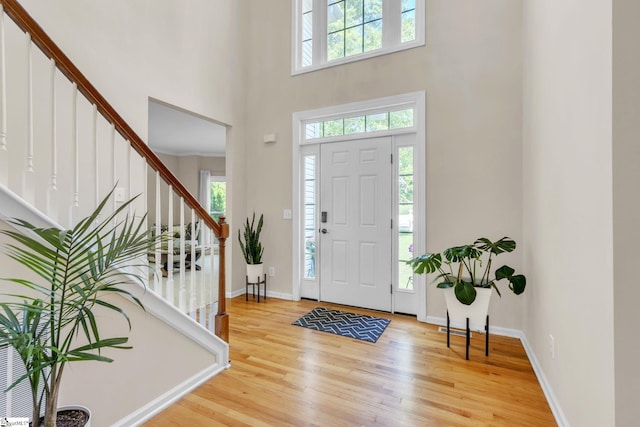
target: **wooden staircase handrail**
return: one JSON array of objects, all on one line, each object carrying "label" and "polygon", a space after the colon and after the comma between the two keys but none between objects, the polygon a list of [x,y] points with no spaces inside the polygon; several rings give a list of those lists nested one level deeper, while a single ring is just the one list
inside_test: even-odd
[{"label": "wooden staircase handrail", "polygon": [[120,135],[129,142],[139,155],[143,157],[146,161],[167,183],[171,185],[177,194],[183,197],[186,204],[196,212],[213,231],[217,238],[224,237],[223,227],[215,221],[194,197],[165,165],[160,159],[115,110],[44,31],[19,3],[15,0],[0,0],[5,12],[16,24],[21,30],[29,34],[32,41],[49,59],[53,59],[57,67],[72,83],[76,83],[78,89],[92,104],[96,105],[98,111],[108,122],[112,124]]}]

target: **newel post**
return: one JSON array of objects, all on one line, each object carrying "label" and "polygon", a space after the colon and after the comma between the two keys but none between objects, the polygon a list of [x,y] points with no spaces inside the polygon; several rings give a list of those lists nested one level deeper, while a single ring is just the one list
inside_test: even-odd
[{"label": "newel post", "polygon": [[225,245],[226,239],[229,235],[229,226],[225,221],[225,217],[220,217],[219,226],[220,224],[219,249],[219,281],[218,304],[218,311],[215,317],[215,334],[227,343],[229,342],[229,317],[226,308],[225,257]]}]

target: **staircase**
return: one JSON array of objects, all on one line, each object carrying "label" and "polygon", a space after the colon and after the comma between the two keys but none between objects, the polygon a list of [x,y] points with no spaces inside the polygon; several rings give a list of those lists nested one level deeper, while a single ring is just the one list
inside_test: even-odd
[{"label": "staircase", "polygon": [[[207,374],[188,387],[193,387],[228,366],[228,319],[225,302],[225,243],[229,229],[223,218],[217,223],[68,58],[15,0],[0,0],[0,220],[15,217],[23,218],[42,225],[68,227],[91,212],[110,188],[117,187],[112,203],[114,211],[122,201],[142,193],[131,208],[130,214],[140,215],[150,211],[149,227],[166,234],[168,240],[149,254],[150,272],[145,298],[146,311],[214,354],[216,361]],[[161,406],[178,397],[173,393],[157,405]],[[143,414],[126,422],[134,423],[144,418]],[[174,230],[183,231],[178,238]]]}]

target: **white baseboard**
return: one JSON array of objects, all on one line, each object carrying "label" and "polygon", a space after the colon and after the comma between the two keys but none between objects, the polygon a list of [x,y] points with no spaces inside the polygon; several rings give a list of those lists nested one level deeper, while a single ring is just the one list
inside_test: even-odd
[{"label": "white baseboard", "polygon": [[[514,329],[507,328],[496,326],[490,324],[489,329],[491,334],[516,338],[520,339],[522,335],[522,331]],[[446,318],[437,317],[433,316],[427,316],[426,323],[434,324],[441,326],[446,326]],[[450,327],[460,329],[466,329],[466,325],[459,323],[451,322]],[[481,331],[476,328],[472,328],[473,331],[477,331],[484,332],[484,326]]]},{"label": "white baseboard", "polygon": [[[275,292],[267,290],[267,298],[274,298],[286,300],[290,301],[294,299],[293,298],[292,294],[288,293]],[[227,298],[234,298],[245,294],[245,288],[235,290],[231,292],[227,292]]]},{"label": "white baseboard", "polygon": [[243,295],[245,292],[245,288],[243,287],[244,288],[233,290],[228,290],[226,293],[226,298],[231,299],[229,298],[234,298],[238,296]]},{"label": "white baseboard", "polygon": [[116,427],[120,427],[139,426],[164,410],[202,384],[225,369],[229,368],[229,365],[215,364],[188,379],[182,383],[176,386],[137,410],[113,424]]},{"label": "white baseboard", "polygon": [[293,298],[292,294],[288,293],[284,293],[278,292],[267,291],[267,296],[269,297],[291,301],[293,300]]},{"label": "white baseboard", "polygon": [[569,427],[570,425],[566,417],[559,404],[551,386],[546,377],[531,346],[528,341],[525,334],[522,331],[520,339],[530,362],[549,405],[559,427]]},{"label": "white baseboard", "polygon": [[[529,360],[547,401],[550,407],[556,421],[559,427],[571,427],[561,408],[559,403],[538,361],[538,360],[523,331],[515,329],[494,326],[490,325],[490,333],[497,335],[511,337],[520,339]],[[446,326],[446,318],[431,316],[427,316],[426,322],[440,326]],[[466,325],[450,323],[452,328],[466,329]]]}]

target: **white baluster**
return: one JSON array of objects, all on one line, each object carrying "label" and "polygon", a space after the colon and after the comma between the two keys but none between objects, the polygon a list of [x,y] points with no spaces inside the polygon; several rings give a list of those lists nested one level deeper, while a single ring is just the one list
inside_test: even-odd
[{"label": "white baluster", "polygon": [[78,140],[78,114],[77,101],[78,93],[77,84],[74,82],[72,86],[72,113],[71,120],[73,159],[73,202],[69,209],[69,226],[72,226],[75,222],[75,215],[78,211],[79,203],[79,158],[78,151],[79,153]]},{"label": "white baluster", "polygon": [[6,77],[5,37],[4,14],[3,6],[0,5],[0,185],[8,186],[8,161],[7,134],[7,122]]},{"label": "white baluster", "polygon": [[179,265],[179,281],[180,285],[179,298],[179,309],[184,313],[186,313],[187,304],[186,297],[186,279],[185,275],[186,271],[185,264],[185,236],[184,229],[185,231],[184,216],[184,199],[181,195],[179,202],[179,211],[180,219],[179,228],[180,232]]},{"label": "white baluster", "polygon": [[79,207],[79,136],[78,113],[77,99],[78,97],[78,91],[77,84],[73,82],[73,95],[72,106],[73,110],[72,123],[74,154],[74,206]]},{"label": "white baluster", "polygon": [[[144,254],[139,267],[138,268],[138,272],[143,279],[146,287],[150,287],[150,279],[149,275],[150,273],[149,256],[152,250],[148,250],[146,254]],[[148,163],[145,161],[140,164],[142,170],[143,182],[143,187],[145,190],[145,194],[147,194],[148,184]],[[147,196],[140,200],[144,200],[144,206],[142,206],[142,212],[148,212]],[[145,218],[147,230],[149,229],[149,217]],[[136,218],[141,219],[141,215],[136,215]]]},{"label": "white baluster", "polygon": [[[112,185],[116,185],[117,179],[116,151],[115,126],[112,122],[111,127],[111,134],[110,138],[111,142],[111,154],[112,176]],[[117,204],[115,194],[112,199],[112,203],[113,211],[115,212],[117,208]],[[117,222],[117,219],[114,217],[114,226]]]},{"label": "white baluster", "polygon": [[35,190],[33,158],[34,154],[33,131],[33,83],[32,60],[32,44],[30,34],[25,33],[27,48],[27,143],[26,164],[23,176],[22,196],[30,205],[35,205]]},{"label": "white baluster", "polygon": [[28,172],[33,172],[33,97],[33,80],[32,57],[32,46],[30,33],[25,33],[27,44],[27,111],[27,163],[26,167]]},{"label": "white baluster", "polygon": [[174,261],[173,263],[174,253],[174,241],[172,229],[173,225],[173,189],[172,185],[168,185],[168,209],[167,224],[169,231],[168,248],[166,269],[167,273],[167,298],[171,304],[175,306],[173,270]]},{"label": "white baluster", "polygon": [[199,232],[201,256],[201,270],[199,275],[200,295],[199,301],[200,313],[199,320],[201,325],[206,328],[208,304],[207,303],[206,287],[207,265],[207,249],[209,245],[208,228],[201,217],[200,220],[200,230]]},{"label": "white baluster", "polygon": [[[133,174],[132,171],[132,147],[130,141],[126,140],[127,152],[127,172],[128,178],[127,176],[128,184],[128,198],[131,198],[133,194],[132,179]],[[128,212],[130,216],[133,215],[133,203],[128,204]]]},{"label": "white baluster", "polygon": [[196,305],[197,301],[196,292],[196,278],[197,274],[196,265],[196,246],[197,242],[195,232],[196,232],[195,223],[195,211],[192,207],[191,211],[190,232],[191,237],[190,242],[190,261],[189,265],[190,271],[190,288],[189,311],[191,316],[195,321],[196,317]]},{"label": "white baluster", "polygon": [[56,85],[56,76],[57,70],[55,62],[52,58],[50,61],[51,85],[51,163],[51,169],[50,184],[47,193],[47,213],[53,220],[58,221],[58,211],[59,195],[57,185],[57,159],[58,155],[57,138],[57,117],[56,102],[57,98]]},{"label": "white baluster", "polygon": [[[94,181],[95,185],[94,190],[94,202],[96,207],[100,202],[100,186],[99,188],[100,180],[100,172],[99,149],[97,131],[97,120],[98,118],[97,105],[93,104],[92,107],[92,135],[94,151]],[[100,219],[100,215],[96,219],[96,223],[99,223]]]},{"label": "white baluster", "polygon": [[[162,236],[161,225],[161,182],[160,173],[156,170],[155,179],[155,230],[156,236]],[[154,289],[159,295],[163,296],[162,287],[162,280],[163,278],[161,269],[162,263],[161,264],[162,255],[161,251],[163,242],[159,241],[156,242],[155,255],[155,272]]]},{"label": "white baluster", "polygon": [[209,318],[209,329],[213,331],[215,328],[215,316],[217,312],[218,279],[218,273],[215,268],[215,264],[217,257],[215,253],[215,247],[216,239],[211,228],[208,232],[211,244],[211,256],[209,260],[209,265],[210,273],[208,278],[209,294],[210,303],[209,306],[210,313]]}]

